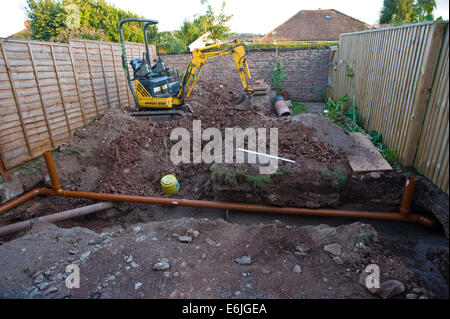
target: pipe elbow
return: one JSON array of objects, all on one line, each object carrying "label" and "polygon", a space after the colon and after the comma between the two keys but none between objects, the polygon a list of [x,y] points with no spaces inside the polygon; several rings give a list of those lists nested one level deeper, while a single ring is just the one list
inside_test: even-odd
[{"label": "pipe elbow", "polygon": [[410,218],[411,221],[431,228],[436,226],[437,224],[436,220],[432,218],[427,217],[422,215],[416,214],[412,214],[411,213]]}]

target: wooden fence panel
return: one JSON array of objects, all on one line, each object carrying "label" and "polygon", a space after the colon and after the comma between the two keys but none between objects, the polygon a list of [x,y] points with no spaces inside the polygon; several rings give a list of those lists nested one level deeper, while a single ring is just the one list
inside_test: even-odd
[{"label": "wooden fence panel", "polygon": [[11,68],[7,58],[7,51],[3,42],[0,42],[1,49],[0,54],[0,111],[2,115],[0,119],[0,148],[1,159],[5,168],[9,168],[19,164],[31,158],[33,154],[27,130],[24,123],[24,116],[21,107],[19,96],[16,89]]},{"label": "wooden fence panel", "polygon": [[[331,83],[330,95],[335,99],[343,97],[346,93],[349,97],[349,107],[354,97],[360,121],[366,130],[375,130],[382,134],[384,142],[390,147],[396,149],[399,162],[406,166],[414,166],[420,140],[423,138],[422,129],[433,84],[437,86],[441,79],[433,82],[445,33],[448,23],[423,23],[417,24],[352,33],[341,35],[338,52],[330,75]],[[447,187],[439,185],[448,191],[448,180]]]},{"label": "wooden fence panel", "polygon": [[441,53],[437,70],[435,75],[433,89],[432,89],[422,133],[415,162],[415,166],[425,176],[431,180],[448,194],[449,192],[449,28],[447,27],[445,38]]},{"label": "wooden fence panel", "polygon": [[[5,169],[10,169],[40,155],[47,150],[53,149],[72,136],[74,131],[82,127],[110,107],[127,106],[134,107],[134,102],[126,80],[121,58],[122,51],[120,44],[86,40],[71,39],[68,44],[10,39],[0,39],[0,159]],[[145,50],[144,44],[125,43],[127,59],[140,58]],[[155,47],[151,46],[151,56],[156,57]]]}]

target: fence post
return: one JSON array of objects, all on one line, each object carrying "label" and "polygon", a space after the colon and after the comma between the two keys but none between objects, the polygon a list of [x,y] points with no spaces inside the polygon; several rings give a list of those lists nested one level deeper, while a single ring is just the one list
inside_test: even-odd
[{"label": "fence post", "polygon": [[71,63],[76,85],[77,93],[79,99],[80,107],[82,115],[84,126],[85,124],[86,126],[87,122],[85,111],[85,106],[83,98],[80,91],[80,86],[74,58],[73,59],[73,54],[71,48],[71,42],[69,39],[69,44],[68,46]]},{"label": "fence post", "polygon": [[96,112],[97,117],[99,113],[98,108],[96,96],[95,91],[94,79],[92,74],[90,62],[89,55],[87,48],[87,44],[85,40],[84,43],[84,47],[86,55],[88,68],[91,82],[92,84],[92,94],[93,92],[94,103],[96,111]]},{"label": "fence post", "polygon": [[8,172],[5,167],[3,161],[3,153],[0,147],[0,172],[3,178],[3,181],[6,182],[7,182],[8,178]]},{"label": "fence post", "polygon": [[98,42],[98,46],[100,57],[102,69],[104,82],[105,87],[105,91],[108,104],[108,108],[111,107],[109,96],[109,93],[106,80],[105,68],[104,67],[103,54],[102,54],[100,42]]},{"label": "fence post", "polygon": [[122,102],[121,104],[120,94],[119,85],[118,81],[117,68],[114,54],[113,45],[111,42],[110,46],[113,62],[114,71],[116,86],[118,102],[119,106],[121,106]]},{"label": "fence post", "polygon": [[440,51],[442,45],[446,25],[442,23],[436,23],[432,25],[433,30],[426,61],[422,66],[414,97],[415,105],[413,105],[414,114],[413,112],[409,128],[410,133],[406,138],[406,145],[408,145],[405,152],[405,161],[404,165],[409,166],[413,165],[416,152],[419,144],[419,140],[425,117],[427,104],[430,96],[432,84],[432,80],[435,73]]},{"label": "fence post", "polygon": [[50,137],[51,147],[53,148],[55,147],[55,143],[53,135],[50,124],[49,122],[47,109],[43,100],[40,82],[38,78],[38,74],[35,67],[35,61],[31,47],[30,42],[27,43],[28,50],[30,57],[33,71],[35,79],[39,94],[39,96],[41,104],[44,117],[48,131],[49,139]]},{"label": "fence post", "polygon": [[54,64],[55,71],[58,88],[60,95],[66,121],[67,126],[69,133],[70,138],[73,134],[67,112],[66,107],[67,109],[64,99],[62,90],[58,73],[57,65],[53,47],[53,45],[50,45],[51,52],[53,64]]},{"label": "fence post", "polygon": [[28,133],[25,126],[22,111],[19,104],[17,91],[14,82],[11,72],[11,71],[5,51],[4,46],[4,42],[0,40],[0,45],[5,63],[5,68],[6,66],[9,81],[12,91],[16,107],[24,136],[27,147],[28,153],[31,159],[33,156],[33,154],[31,146],[29,139]]}]

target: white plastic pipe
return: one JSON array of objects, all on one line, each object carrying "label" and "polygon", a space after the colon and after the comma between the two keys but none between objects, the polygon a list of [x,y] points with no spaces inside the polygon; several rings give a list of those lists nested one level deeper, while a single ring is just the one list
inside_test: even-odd
[{"label": "white plastic pipe", "polygon": [[295,161],[288,159],[271,155],[263,153],[257,152],[252,151],[239,148],[237,149],[240,151],[241,151],[253,154],[264,156],[271,158],[277,159],[289,162],[295,163]]},{"label": "white plastic pipe", "polygon": [[95,212],[111,208],[113,207],[113,204],[108,202],[103,202],[95,204],[61,212],[24,221],[12,224],[6,226],[0,227],[0,235],[2,235],[27,229],[32,227],[36,222],[53,222],[60,221],[72,218],[89,214]]}]

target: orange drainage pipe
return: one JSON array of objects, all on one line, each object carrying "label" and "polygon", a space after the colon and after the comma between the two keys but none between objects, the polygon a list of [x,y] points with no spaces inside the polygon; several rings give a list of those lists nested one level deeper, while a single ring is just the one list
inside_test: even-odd
[{"label": "orange drainage pipe", "polygon": [[385,220],[411,222],[418,223],[429,227],[436,226],[436,220],[417,214],[413,214],[408,211],[414,188],[410,186],[416,184],[410,182],[412,178],[408,177],[402,199],[402,213],[396,212],[384,212],[362,211],[330,209],[317,209],[286,207],[281,207],[251,204],[195,200],[167,198],[138,196],[72,191],[62,189],[57,175],[52,156],[49,152],[45,152],[44,156],[52,184],[52,189],[46,188],[40,188],[29,192],[12,201],[0,206],[0,214],[12,208],[17,206],[27,200],[40,194],[45,195],[88,199],[104,201],[133,202],[138,203],[190,207],[222,209],[256,212],[276,213],[300,215],[340,217]]}]

